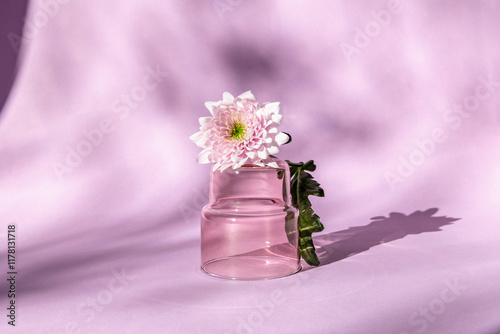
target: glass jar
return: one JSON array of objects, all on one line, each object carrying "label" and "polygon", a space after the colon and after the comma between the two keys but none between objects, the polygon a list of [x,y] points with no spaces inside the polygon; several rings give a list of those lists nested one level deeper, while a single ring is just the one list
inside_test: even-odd
[{"label": "glass jar", "polygon": [[290,192],[289,168],[287,162],[277,159],[272,160],[278,164],[278,168],[245,165],[237,169],[228,168],[222,172],[218,170],[211,173],[209,204],[204,207],[201,214],[201,269],[210,275],[230,279],[266,279],[282,277],[296,273],[301,269],[298,242],[299,235],[297,226],[298,210],[291,205]]}]

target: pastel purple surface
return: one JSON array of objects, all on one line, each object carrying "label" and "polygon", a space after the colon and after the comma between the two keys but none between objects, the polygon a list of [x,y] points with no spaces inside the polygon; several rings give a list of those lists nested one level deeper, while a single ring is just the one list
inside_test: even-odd
[{"label": "pastel purple surface", "polygon": [[[0,282],[1,333],[413,333],[500,333],[500,191],[500,46],[498,42],[500,5],[497,1],[280,1],[211,0],[207,1],[116,1],[30,1],[16,79],[0,117],[0,233],[2,278]],[[326,229],[315,238],[322,265],[286,278],[254,282],[229,282],[204,275],[200,269],[200,210],[208,201],[209,166],[194,163],[199,150],[188,138],[199,129],[198,118],[209,115],[203,102],[218,100],[225,90],[237,95],[250,89],[259,101],[281,101],[282,131],[292,134],[293,142],[283,147],[278,157],[295,161],[314,159],[319,169],[314,173],[327,195],[312,202]],[[7,228],[16,224],[16,328],[8,325]]]}]

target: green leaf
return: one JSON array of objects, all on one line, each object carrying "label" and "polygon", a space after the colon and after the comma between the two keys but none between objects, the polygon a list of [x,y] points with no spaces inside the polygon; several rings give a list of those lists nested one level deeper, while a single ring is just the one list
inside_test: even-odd
[{"label": "green leaf", "polygon": [[315,252],[315,248],[313,242],[312,233],[319,232],[324,229],[319,216],[314,213],[309,197],[312,196],[324,197],[324,191],[310,173],[316,170],[316,166],[313,160],[305,162],[295,163],[286,160],[290,168],[291,182],[292,203],[299,211],[299,217],[298,221],[299,231],[299,246],[301,255],[308,264],[315,266],[319,265],[319,260]]}]

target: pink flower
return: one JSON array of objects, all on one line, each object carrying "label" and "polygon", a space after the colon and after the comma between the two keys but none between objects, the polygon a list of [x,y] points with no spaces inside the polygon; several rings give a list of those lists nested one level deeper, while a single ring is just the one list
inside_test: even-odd
[{"label": "pink flower", "polygon": [[252,164],[260,166],[269,166],[277,168],[277,164],[269,160],[269,156],[279,153],[279,146],[288,142],[290,138],[286,133],[280,132],[277,128],[283,118],[279,113],[279,102],[259,104],[249,90],[235,98],[228,92],[223,93],[223,100],[216,102],[206,102],[205,105],[211,113],[213,117],[201,117],[199,121],[201,126],[200,131],[189,137],[195,144],[203,149],[197,158],[197,162],[202,164],[209,163],[214,163],[213,170],[224,170],[230,167],[235,169],[247,164]]}]

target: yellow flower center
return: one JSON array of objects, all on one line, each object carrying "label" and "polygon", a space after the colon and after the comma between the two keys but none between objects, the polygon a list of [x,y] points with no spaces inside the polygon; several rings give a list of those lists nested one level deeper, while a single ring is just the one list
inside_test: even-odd
[{"label": "yellow flower center", "polygon": [[232,128],[231,135],[231,139],[240,140],[242,140],[245,135],[245,127],[243,124],[239,123],[235,123]]}]

